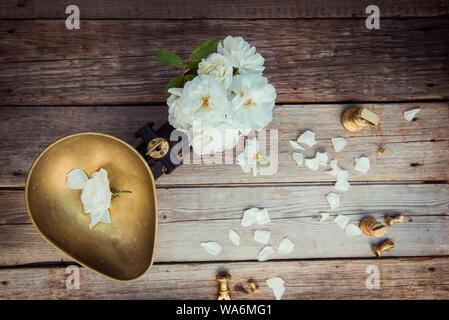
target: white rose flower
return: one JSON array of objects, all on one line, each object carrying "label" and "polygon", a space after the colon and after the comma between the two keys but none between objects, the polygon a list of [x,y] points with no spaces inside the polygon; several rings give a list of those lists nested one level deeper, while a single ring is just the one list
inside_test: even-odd
[{"label": "white rose flower", "polygon": [[259,144],[256,138],[251,139],[247,139],[245,147],[243,152],[238,155],[237,160],[239,164],[245,173],[249,173],[249,172],[253,171],[253,175],[255,176],[260,172],[257,166],[261,161],[265,164],[269,164],[259,153]]},{"label": "white rose flower", "polygon": [[225,56],[230,59],[233,66],[239,69],[240,74],[256,73],[261,74],[264,70],[264,59],[259,53],[255,53],[256,49],[254,46],[252,46],[241,37],[235,37],[227,36],[224,41],[219,43],[217,51]]},{"label": "white rose flower", "polygon": [[168,120],[171,126],[182,131],[186,131],[190,129],[192,121],[191,116],[185,113],[180,102],[180,97],[182,96],[183,88],[172,88],[167,91],[172,94],[167,100],[167,104],[169,108],[168,112],[169,112]]},{"label": "white rose flower", "polygon": [[85,182],[86,184],[81,193],[81,200],[83,204],[85,213],[89,213],[91,217],[90,228],[92,228],[100,221],[108,223],[110,222],[109,213],[109,209],[111,205],[111,200],[112,194],[109,185],[108,174],[105,169],[102,168],[98,171],[93,173],[91,178]]},{"label": "white rose flower", "polygon": [[179,101],[182,111],[181,116],[186,115],[184,119],[180,119],[177,115],[174,120],[178,122],[185,121],[191,124],[194,120],[205,121],[212,123],[218,123],[224,120],[226,115],[230,110],[230,103],[227,96],[226,90],[211,76],[198,76],[186,83]]},{"label": "white rose flower", "polygon": [[234,95],[231,102],[232,106],[231,116],[236,122],[239,128],[243,132],[247,131],[250,129],[259,130],[265,127],[272,119],[272,110],[275,104],[276,95],[275,88],[270,84],[266,78],[259,75],[250,74],[252,75],[238,75],[233,77],[232,86],[232,92]]},{"label": "white rose flower", "polygon": [[231,62],[228,58],[221,54],[217,53],[212,53],[208,58],[201,61],[198,66],[198,75],[210,75],[227,90],[229,89],[232,81],[233,71],[233,67]]},{"label": "white rose flower", "polygon": [[189,132],[189,139],[193,149],[198,155],[207,154],[213,154],[221,152],[225,150],[234,148],[239,139],[239,132],[235,124],[231,119],[225,118],[224,120],[212,126],[207,122],[195,121],[192,128]]}]

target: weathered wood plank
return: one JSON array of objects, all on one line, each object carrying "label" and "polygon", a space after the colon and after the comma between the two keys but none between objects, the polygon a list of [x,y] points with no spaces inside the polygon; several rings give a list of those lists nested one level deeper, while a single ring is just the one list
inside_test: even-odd
[{"label": "weathered wood plank", "polygon": [[[370,104],[366,105],[381,116],[381,125],[377,128],[367,128],[363,133],[347,133],[340,123],[340,115],[348,105],[299,105],[279,106],[274,109],[273,121],[267,129],[278,129],[278,169],[275,175],[254,176],[243,172],[234,157],[234,164],[223,165],[201,164],[184,164],[173,173],[157,180],[158,186],[196,184],[248,183],[291,183],[324,181],[331,182],[335,179],[326,173],[323,167],[317,173],[305,167],[297,168],[291,156],[293,150],[288,141],[297,138],[304,130],[309,129],[314,131],[319,142],[315,147],[306,151],[305,156],[312,157],[318,151],[327,151],[330,159],[337,158],[339,165],[349,171],[351,181],[401,181],[424,180],[449,180],[448,160],[449,156],[449,110],[448,103],[406,103],[402,104]],[[98,131],[114,135],[132,144],[135,143],[134,132],[146,122],[153,121],[160,126],[167,118],[167,107],[126,107],[59,107],[45,108],[23,107],[0,107],[0,146],[2,150],[0,154],[0,187],[24,187],[26,176],[32,162],[45,147],[57,139],[69,134],[86,131]],[[371,161],[371,168],[366,175],[353,169],[353,159],[362,155],[369,157]],[[340,153],[335,153],[330,139],[339,136],[345,137],[348,141],[348,146]],[[408,122],[403,118],[403,111],[418,107],[423,110],[416,116],[416,121]],[[377,155],[377,150],[381,144],[388,150],[384,156]],[[266,147],[266,154],[270,156],[270,148]]]},{"label": "weathered wood plank", "polygon": [[[190,188],[158,189],[159,217],[159,228],[155,261],[164,262],[230,260],[255,260],[259,251],[264,246],[253,240],[253,232],[260,229],[272,231],[270,243],[275,249],[283,237],[288,236],[296,245],[294,251],[288,255],[276,255],[276,259],[284,259],[369,257],[373,256],[369,246],[379,243],[380,239],[375,239],[364,236],[350,237],[330,219],[324,223],[319,222],[319,212],[330,211],[324,197],[332,188],[324,186],[288,186],[290,187]],[[373,216],[380,220],[386,215],[395,215],[400,213],[406,216],[406,222],[392,226],[387,236],[396,242],[396,248],[385,256],[414,256],[449,255],[449,218],[448,214],[449,202],[449,185],[385,185],[383,186],[352,186],[351,191],[342,195],[341,200],[342,206],[333,212],[332,216],[339,214],[347,214],[356,225],[365,216]],[[19,265],[42,262],[65,261],[69,259],[44,241],[32,227],[26,214],[22,190],[0,194],[0,201],[8,206],[0,211],[0,265]],[[240,225],[243,210],[252,206],[267,207],[272,221],[269,225],[245,228]],[[200,242],[217,241],[222,244],[223,250],[217,257],[210,257],[200,246]],[[234,229],[241,237],[241,245],[237,248],[228,241],[228,229]],[[111,209],[112,221],[114,216]]]},{"label": "weathered wood plank", "polygon": [[[343,18],[366,17],[365,8],[373,3],[367,0],[305,0],[299,2],[291,0],[274,1],[262,0],[248,0],[244,2],[235,0],[225,1],[196,0],[187,2],[178,0],[174,1],[153,0],[149,1],[142,0],[122,1],[115,0],[101,1],[78,0],[77,5],[80,9],[82,19],[175,19],[210,18],[252,19],[267,18]],[[66,18],[65,7],[74,3],[67,0],[62,1],[42,0],[8,0],[0,2],[0,19]],[[394,17],[441,16],[449,13],[449,2],[445,0],[429,0],[425,1],[413,0],[398,0],[393,2],[386,0],[379,0],[375,3],[380,9],[381,17]]]},{"label": "weathered wood plank", "polygon": [[266,68],[265,74],[277,89],[277,102],[392,101],[418,99],[447,99],[449,86],[449,43],[446,36],[449,32],[449,20],[442,18],[383,20],[381,30],[367,30],[363,19],[247,20],[184,20],[151,21],[90,20],[84,21],[81,30],[66,30],[64,20],[8,20],[0,21],[0,49],[1,53],[0,96],[3,105],[132,104],[163,103],[166,98],[162,91],[169,79],[178,73],[157,61],[152,55],[157,48],[170,48],[186,58],[200,42],[216,37],[223,38],[228,35],[241,35],[257,48],[265,58]]},{"label": "weathered wood plank", "polygon": [[[45,267],[4,269],[0,269],[0,299],[191,299],[214,300],[217,296],[218,286],[214,276],[220,271],[227,270],[232,276],[230,283],[231,295],[233,299],[263,300],[274,300],[273,292],[264,281],[273,276],[282,277],[286,283],[286,289],[282,299],[449,299],[449,258],[428,258],[347,260],[295,261],[269,262],[260,263],[250,262],[195,264],[157,264],[142,278],[134,282],[122,284],[111,281],[83,268],[80,269],[80,290],[66,288],[66,267],[43,268]],[[252,277],[261,288],[255,295],[236,292],[233,287],[238,284],[244,285]],[[366,280],[371,273],[366,271],[369,266],[379,268],[380,289],[367,289]]]}]

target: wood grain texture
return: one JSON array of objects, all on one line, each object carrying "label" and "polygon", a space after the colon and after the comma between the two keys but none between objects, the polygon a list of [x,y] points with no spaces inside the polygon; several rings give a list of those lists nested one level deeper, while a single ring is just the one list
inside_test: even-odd
[{"label": "wood grain texture", "polygon": [[[257,254],[264,245],[253,241],[254,230],[269,230],[271,234],[270,244],[276,249],[281,239],[287,236],[296,244],[294,251],[287,255],[276,255],[275,259],[289,259],[373,257],[370,246],[378,244],[381,240],[364,236],[350,237],[332,220],[338,214],[348,215],[355,225],[365,216],[372,216],[381,221],[384,216],[402,214],[406,216],[405,222],[391,226],[388,237],[396,242],[396,247],[384,256],[412,256],[449,255],[449,215],[449,185],[386,185],[382,186],[352,186],[351,191],[341,195],[341,207],[331,213],[324,197],[333,188],[324,186],[254,187],[222,188],[190,188],[158,189],[159,223],[155,262],[163,262],[256,260]],[[0,212],[0,266],[9,266],[71,260],[58,251],[40,237],[28,220],[24,203],[23,191],[1,191],[0,201],[6,205]],[[267,225],[245,228],[240,225],[243,210],[253,206],[267,207],[272,222]],[[222,245],[222,252],[213,258],[201,248],[200,242],[217,241]],[[228,239],[228,229],[234,229],[241,237],[241,246],[235,247]],[[323,223],[319,223],[319,212],[330,212],[332,217]],[[111,209],[111,220],[115,214]]]},{"label": "wood grain texture", "polygon": [[[116,0],[98,1],[78,0],[76,3],[80,9],[82,19],[184,19],[207,18],[255,19],[266,18],[343,18],[366,17],[365,8],[373,3],[367,0],[304,0],[300,1],[286,0],[276,1],[258,0],[236,1],[238,0],[224,1],[196,0],[191,1],[135,0],[125,2]],[[66,18],[65,7],[74,3],[67,0],[62,1],[46,0],[8,0],[0,2],[0,19]],[[404,17],[441,16],[449,13],[449,2],[445,0],[429,0],[425,1],[413,0],[398,0],[393,2],[386,0],[377,0],[376,4],[380,9],[381,17]]]},{"label": "wood grain texture", "polygon": [[367,30],[363,19],[243,20],[166,20],[162,21],[122,20],[85,20],[80,30],[66,30],[64,20],[0,20],[0,69],[0,98],[3,105],[49,105],[136,104],[163,103],[166,99],[163,90],[169,79],[180,73],[157,61],[153,54],[155,50],[164,48],[174,50],[184,59],[203,41],[218,37],[222,39],[227,35],[242,36],[258,49],[265,59],[266,69],[264,73],[277,90],[277,103],[359,101],[391,101],[421,99],[448,99],[449,79],[449,43],[446,36],[449,32],[449,20],[442,18],[382,19],[381,30]]},{"label": "wood grain texture", "polygon": [[[286,289],[282,299],[449,299],[449,271],[447,267],[449,258],[445,257],[433,258],[419,258],[348,260],[292,261],[256,263],[252,262],[217,263],[199,264],[156,264],[143,278],[130,283],[120,284],[104,278],[84,268],[80,268],[80,289],[66,289],[66,267],[46,268],[42,267],[28,268],[0,269],[0,299],[189,299],[216,300],[218,287],[215,277],[216,273],[226,270],[232,275],[230,286],[232,298],[236,300],[274,300],[274,295],[265,282],[269,277],[280,276],[286,283]],[[366,288],[366,280],[369,275],[366,271],[369,266],[378,267],[380,272],[380,286],[378,290]],[[237,284],[244,285],[249,278],[253,278],[261,288],[255,295],[236,292],[233,287]]]},{"label": "wood grain texture", "polygon": [[[314,131],[319,142],[316,146],[305,151],[305,157],[314,157],[316,151],[327,151],[330,159],[337,158],[340,166],[348,170],[350,181],[386,181],[449,180],[448,164],[449,150],[449,110],[448,103],[404,103],[402,104],[363,104],[380,115],[381,123],[379,127],[368,128],[360,133],[347,133],[340,123],[340,116],[348,105],[293,105],[279,106],[274,109],[273,120],[267,129],[278,129],[278,169],[276,174],[255,176],[244,173],[234,158],[234,164],[196,164],[186,164],[177,169],[173,174],[161,177],[157,181],[158,186],[208,184],[251,183],[272,183],[333,182],[334,178],[327,174],[324,166],[316,172],[304,167],[297,168],[291,154],[295,151],[289,144],[289,139],[296,139],[306,128]],[[46,108],[24,107],[0,107],[0,147],[0,187],[23,187],[29,169],[33,161],[46,146],[65,135],[86,131],[96,131],[111,134],[135,145],[134,132],[147,122],[154,121],[158,127],[167,120],[167,107],[56,107]],[[354,158],[362,156],[370,157],[371,168],[365,175],[353,169]],[[349,145],[339,153],[335,153],[330,139],[339,136],[346,138]],[[422,110],[416,117],[416,121],[408,122],[403,117],[403,112],[419,106]],[[268,147],[260,149],[268,157],[277,155]],[[386,148],[387,153],[381,156],[376,153],[381,144]],[[244,141],[241,137],[238,148],[242,148]],[[271,158],[273,165],[275,167],[275,158]],[[264,141],[263,137],[259,135],[259,140]],[[268,139],[272,132],[267,132]]]}]

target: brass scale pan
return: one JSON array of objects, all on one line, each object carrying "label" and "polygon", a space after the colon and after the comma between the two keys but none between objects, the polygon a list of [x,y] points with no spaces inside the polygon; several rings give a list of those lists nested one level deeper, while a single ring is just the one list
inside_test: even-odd
[{"label": "brass scale pan", "polygon": [[[152,264],[154,258],[157,230],[157,205],[155,181],[162,173],[169,174],[179,165],[181,161],[172,161],[171,154],[187,140],[181,139],[182,143],[170,140],[170,135],[174,129],[167,123],[157,131],[153,131],[153,123],[143,126],[136,134],[136,138],[143,140],[136,148],[119,139],[109,135],[91,132],[79,133],[62,138],[48,146],[36,159],[32,165],[26,183],[25,194],[27,211],[33,224],[41,236],[76,262],[108,278],[119,281],[132,281],[145,274]],[[111,190],[115,191],[128,190],[133,193],[121,195],[113,200],[110,208],[111,224],[99,223],[93,229],[89,229],[89,216],[85,214],[80,199],[81,191],[69,189],[66,184],[66,174],[76,167],[90,175],[101,168],[107,169]]]}]

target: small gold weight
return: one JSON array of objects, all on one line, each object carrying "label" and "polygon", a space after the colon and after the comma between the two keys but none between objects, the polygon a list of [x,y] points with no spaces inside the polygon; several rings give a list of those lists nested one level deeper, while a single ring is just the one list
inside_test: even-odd
[{"label": "small gold weight", "polygon": [[146,155],[147,155],[154,159],[158,159],[162,158],[168,153],[169,149],[169,144],[164,138],[158,137],[151,140],[148,145]]},{"label": "small gold weight", "polygon": [[360,228],[361,230],[365,235],[377,237],[381,237],[385,235],[388,231],[388,227],[385,226],[372,217],[368,217],[361,220],[360,224]]},{"label": "small gold weight", "polygon": [[378,247],[376,246],[375,245],[372,249],[379,259],[384,251],[388,251],[393,248],[395,247],[395,245],[393,241],[388,239],[381,243]]},{"label": "small gold weight", "polygon": [[389,216],[385,217],[385,221],[388,226],[390,226],[395,223],[402,223],[404,221],[404,217],[403,215],[400,215],[392,217]]},{"label": "small gold weight", "polygon": [[219,283],[219,295],[217,300],[231,300],[230,294],[229,293],[228,282],[231,278],[231,275],[227,273],[220,273],[216,275],[216,279]]},{"label": "small gold weight", "polygon": [[380,124],[380,119],[378,115],[366,108],[362,107],[351,107],[346,110],[343,114],[341,120],[344,127],[347,131],[354,132],[362,131],[365,127],[371,124],[376,126]]}]

